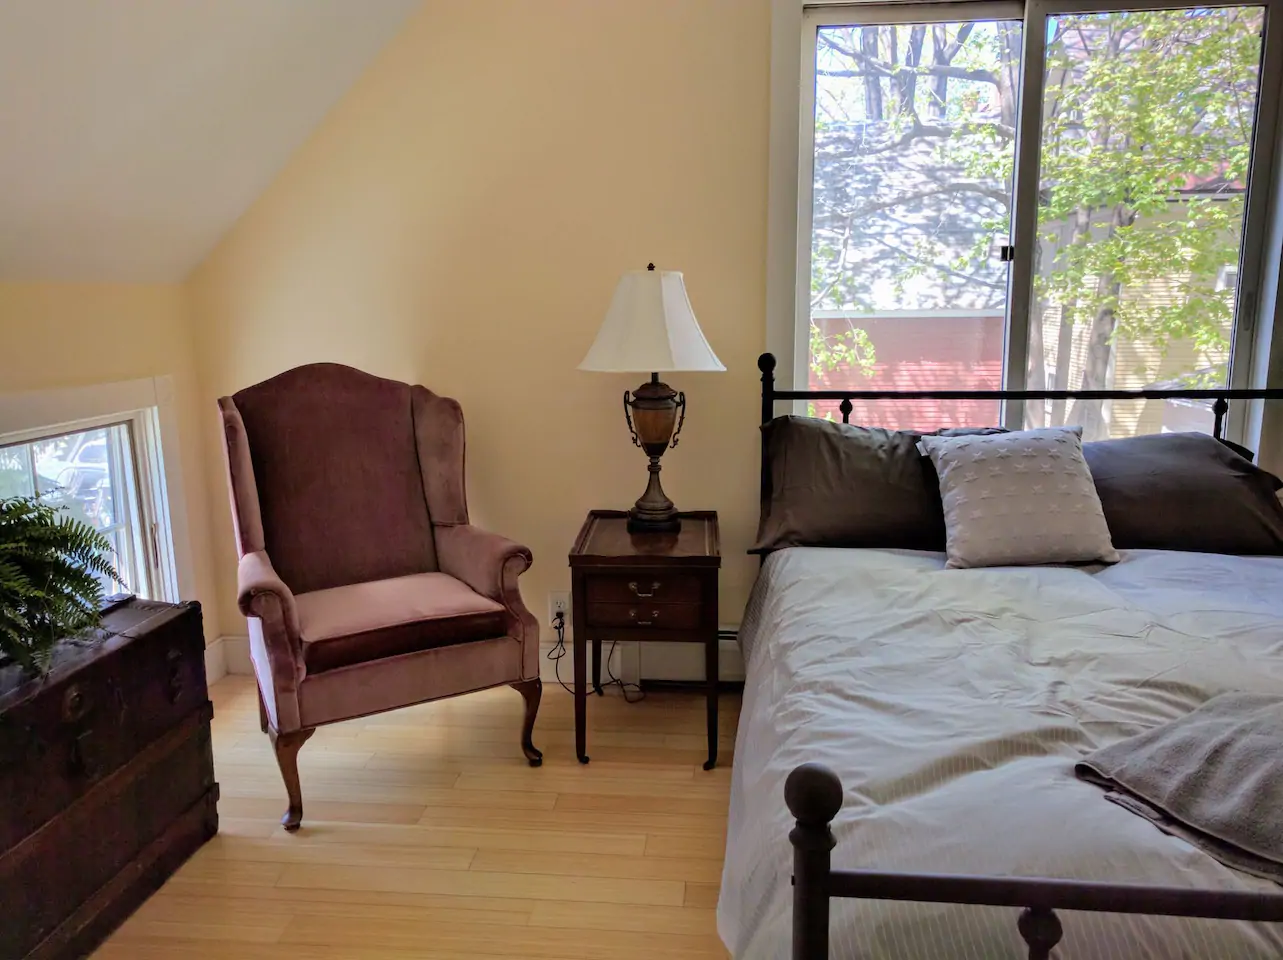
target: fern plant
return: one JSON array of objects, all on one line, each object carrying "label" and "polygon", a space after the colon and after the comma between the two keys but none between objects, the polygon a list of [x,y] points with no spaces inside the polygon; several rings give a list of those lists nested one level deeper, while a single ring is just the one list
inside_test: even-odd
[{"label": "fern plant", "polygon": [[109,559],[111,547],[107,539],[92,527],[33,497],[0,499],[0,660],[9,659],[31,674],[47,671],[55,645],[62,639],[80,634],[99,624],[103,592],[98,576],[120,580]]}]

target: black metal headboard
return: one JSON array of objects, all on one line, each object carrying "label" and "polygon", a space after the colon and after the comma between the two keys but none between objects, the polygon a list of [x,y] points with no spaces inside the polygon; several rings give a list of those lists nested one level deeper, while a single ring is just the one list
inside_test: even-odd
[{"label": "black metal headboard", "polygon": [[[763,353],[757,361],[761,375],[761,421],[764,425],[775,417],[775,401],[838,401],[843,423],[848,423],[855,400],[987,400],[999,401],[1060,400],[1147,400],[1194,399],[1211,400],[1214,419],[1213,436],[1222,440],[1225,413],[1231,400],[1283,400],[1283,389],[1234,389],[1224,388],[1202,389],[1073,390],[999,390],[977,391],[955,390],[778,390],[775,386],[776,357],[770,353]],[[764,502],[769,497],[769,473],[763,444],[762,453],[762,497]]]}]

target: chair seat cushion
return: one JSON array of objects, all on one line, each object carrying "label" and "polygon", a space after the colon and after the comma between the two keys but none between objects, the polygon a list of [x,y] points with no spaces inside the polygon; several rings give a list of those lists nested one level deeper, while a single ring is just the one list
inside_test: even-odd
[{"label": "chair seat cushion", "polygon": [[501,637],[506,633],[504,608],[451,576],[433,572],[347,585],[300,594],[295,597],[307,673],[317,673],[359,663],[442,646]]}]

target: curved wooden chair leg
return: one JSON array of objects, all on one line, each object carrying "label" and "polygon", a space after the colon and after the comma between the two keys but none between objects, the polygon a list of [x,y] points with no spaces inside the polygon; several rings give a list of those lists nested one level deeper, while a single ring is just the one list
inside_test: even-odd
[{"label": "curved wooden chair leg", "polygon": [[286,831],[291,832],[297,831],[301,825],[302,815],[301,789],[297,761],[299,750],[315,731],[314,727],[286,733],[279,733],[270,727],[268,733],[272,743],[287,793],[289,805],[287,811],[280,820]]},{"label": "curved wooden chair leg", "polygon": [[522,734],[522,749],[532,768],[542,765],[542,753],[533,745],[532,734],[541,699],[542,683],[538,677],[534,679],[512,683],[511,686],[521,694],[525,703],[525,713]]}]

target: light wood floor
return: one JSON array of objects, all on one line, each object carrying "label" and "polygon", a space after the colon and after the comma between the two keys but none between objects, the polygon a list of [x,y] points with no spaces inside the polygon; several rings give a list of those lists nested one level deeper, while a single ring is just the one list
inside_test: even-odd
[{"label": "light wood floor", "polygon": [[519,753],[521,697],[505,688],[320,729],[300,754],[305,820],[300,833],[290,836],[276,824],[286,800],[267,739],[259,730],[255,691],[249,678],[228,677],[213,686],[215,771],[221,785],[220,834],[202,849],[93,956],[98,960],[461,960],[465,958],[726,958],[715,932],[714,912],[722,860],[731,755],[739,698],[723,696],[719,768],[705,773],[704,703],[698,695],[665,693],[631,706],[615,693],[589,699],[589,766],[574,758],[572,699],[547,680],[534,740],[546,762],[532,770]]}]

